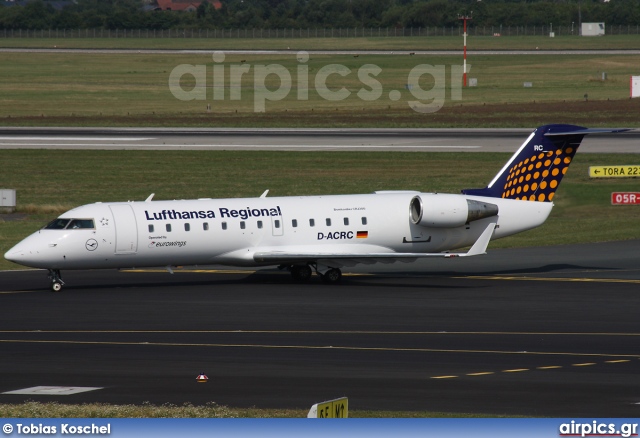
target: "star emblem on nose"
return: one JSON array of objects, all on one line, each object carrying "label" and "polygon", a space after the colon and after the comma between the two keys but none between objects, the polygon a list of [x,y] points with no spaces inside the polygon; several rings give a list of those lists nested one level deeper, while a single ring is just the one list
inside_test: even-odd
[{"label": "star emblem on nose", "polygon": [[102,218],[100,221],[100,222],[102,225],[103,226],[108,226],[109,222],[110,221],[106,218]]}]

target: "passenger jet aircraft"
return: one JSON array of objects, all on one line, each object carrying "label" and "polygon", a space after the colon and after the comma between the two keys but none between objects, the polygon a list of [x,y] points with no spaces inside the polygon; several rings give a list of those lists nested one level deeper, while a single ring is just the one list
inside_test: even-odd
[{"label": "passenger jet aircraft", "polygon": [[[171,266],[214,264],[241,266],[259,266],[276,265],[289,270],[296,281],[307,281],[315,270],[324,282],[335,283],[341,279],[341,268],[360,264],[406,262],[429,257],[459,257],[485,254],[489,241],[534,228],[544,223],[552,208],[554,195],[584,136],[592,133],[619,132],[627,129],[589,129],[578,126],[555,124],[537,128],[485,188],[462,190],[462,194],[424,193],[416,191],[379,191],[371,194],[285,197],[267,197],[267,191],[255,198],[152,201],[153,194],[142,202],[100,202],[75,208],[65,213],[6,252],[6,259],[25,266],[48,269],[52,291],[60,291],[64,285],[60,270],[165,266],[171,272]],[[466,253],[451,253],[447,251],[472,246]]]}]

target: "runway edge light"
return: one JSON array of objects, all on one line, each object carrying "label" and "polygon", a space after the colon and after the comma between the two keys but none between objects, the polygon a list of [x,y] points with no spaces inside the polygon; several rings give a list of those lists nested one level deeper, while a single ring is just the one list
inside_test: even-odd
[{"label": "runway edge light", "polygon": [[348,398],[346,397],[336,399],[319,403],[313,405],[308,413],[307,418],[348,418]]},{"label": "runway edge light", "polygon": [[202,373],[197,376],[196,381],[199,383],[205,383],[208,381],[208,377],[203,373]]}]

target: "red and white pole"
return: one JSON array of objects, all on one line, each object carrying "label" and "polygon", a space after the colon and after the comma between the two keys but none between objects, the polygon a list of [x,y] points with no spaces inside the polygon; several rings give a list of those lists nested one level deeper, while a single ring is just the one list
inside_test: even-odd
[{"label": "red and white pole", "polygon": [[467,46],[466,42],[467,36],[467,20],[469,20],[472,18],[469,16],[459,16],[459,19],[463,20],[463,32],[464,44],[464,48],[463,55],[464,53],[463,68],[463,86],[467,88],[467,69],[466,65],[467,53]]}]

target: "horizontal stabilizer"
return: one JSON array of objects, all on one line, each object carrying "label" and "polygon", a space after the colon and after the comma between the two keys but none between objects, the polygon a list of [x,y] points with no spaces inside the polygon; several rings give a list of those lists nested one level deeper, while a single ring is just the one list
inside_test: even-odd
[{"label": "horizontal stabilizer", "polygon": [[582,128],[584,129],[573,130],[562,132],[548,132],[543,135],[548,136],[559,136],[582,135],[591,134],[612,133],[616,133],[629,131],[632,129],[626,128]]}]

